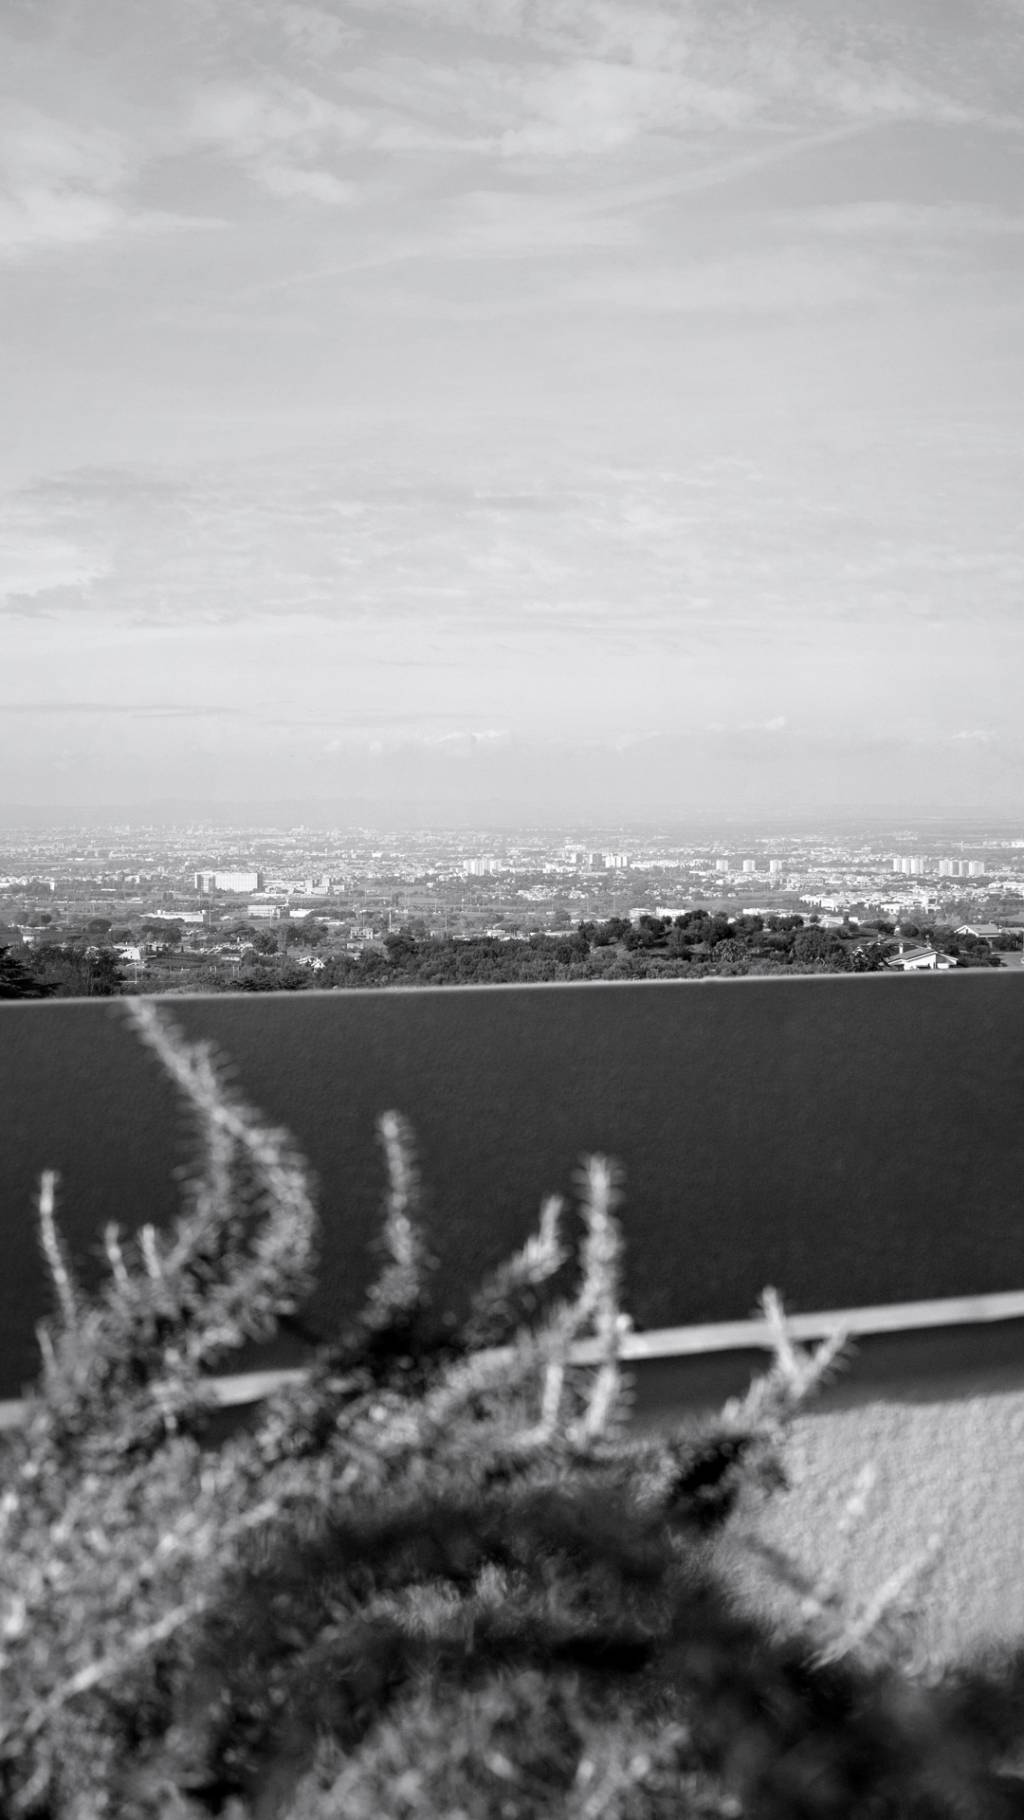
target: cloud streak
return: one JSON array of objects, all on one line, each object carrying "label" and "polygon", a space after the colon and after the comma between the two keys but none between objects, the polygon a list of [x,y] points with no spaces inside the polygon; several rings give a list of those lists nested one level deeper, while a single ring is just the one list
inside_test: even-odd
[{"label": "cloud streak", "polygon": [[74,249],[128,233],[147,234],[207,228],[214,224],[206,217],[138,206],[131,194],[135,172],[132,149],[120,136],[107,129],[79,125],[20,102],[7,103],[0,129],[0,258],[13,262],[39,252]]}]

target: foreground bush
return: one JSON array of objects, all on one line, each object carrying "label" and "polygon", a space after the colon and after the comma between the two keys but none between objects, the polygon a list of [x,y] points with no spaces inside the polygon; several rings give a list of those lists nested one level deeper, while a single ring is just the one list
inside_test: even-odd
[{"label": "foreground bush", "polygon": [[238,1348],[295,1316],[314,1282],[316,1221],[309,1174],[285,1133],[270,1129],[240,1100],[208,1048],[186,1044],[157,1009],[140,1000],[128,1013],[192,1108],[200,1155],[174,1232],[104,1235],[110,1277],[98,1297],[83,1296],[60,1246],[52,1176],[42,1180],[39,1226],[57,1303],[27,1421],[6,1447],[0,1500],[0,1799],[5,1814],[72,1818],[226,1815],[238,1820],[374,1820],[434,1815],[471,1820],[668,1820],[668,1816],[995,1816],[1014,1813],[1014,1782],[996,1771],[1019,1731],[1014,1677],[918,1683],[877,1647],[871,1656],[838,1633],[779,1637],[743,1610],[716,1564],[715,1540],[738,1502],[779,1479],[778,1441],[787,1419],[835,1361],[835,1344],[811,1358],[789,1347],[782,1324],[774,1370],[714,1424],[640,1440],[625,1428],[615,1169],[597,1156],[582,1165],[577,1214],[550,1199],[526,1247],[483,1285],[459,1320],[433,1306],[410,1136],[394,1113],[379,1122],[387,1177],[379,1275],[359,1321],[318,1352],[307,1375],[266,1400],[249,1424],[214,1445],[211,1376]]}]

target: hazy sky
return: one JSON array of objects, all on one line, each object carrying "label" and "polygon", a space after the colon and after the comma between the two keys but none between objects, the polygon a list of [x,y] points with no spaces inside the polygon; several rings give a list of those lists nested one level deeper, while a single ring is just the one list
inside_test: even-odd
[{"label": "hazy sky", "polygon": [[8,804],[284,797],[473,800],[623,813],[636,806],[1024,803],[1024,0],[323,0],[0,0],[0,397],[1,793]]}]

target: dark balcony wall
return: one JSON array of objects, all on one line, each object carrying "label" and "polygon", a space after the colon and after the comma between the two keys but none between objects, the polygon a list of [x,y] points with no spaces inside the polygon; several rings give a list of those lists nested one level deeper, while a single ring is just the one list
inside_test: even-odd
[{"label": "dark balcony wall", "polygon": [[[374,1116],[395,1106],[416,1129],[441,1280],[454,1294],[525,1235],[546,1192],[569,1192],[581,1153],[604,1150],[625,1165],[628,1304],[643,1327],[744,1318],[766,1282],[777,1285],[794,1311],[1024,1288],[1024,975],[975,974],[422,990],[165,1000],[165,1009],[190,1036],[212,1038],[235,1063],[240,1088],[272,1121],[287,1124],[310,1156],[321,1185],[324,1266],[314,1317],[326,1324],[359,1301],[383,1183]],[[167,1222],[176,1208],[174,1169],[188,1157],[188,1127],[156,1060],[139,1042],[116,1001],[0,1005],[0,1195],[5,1241],[0,1289],[0,1397],[14,1396],[34,1368],[34,1325],[46,1306],[31,1207],[41,1169],[61,1171],[61,1219],[74,1256],[87,1264],[106,1220]]]}]

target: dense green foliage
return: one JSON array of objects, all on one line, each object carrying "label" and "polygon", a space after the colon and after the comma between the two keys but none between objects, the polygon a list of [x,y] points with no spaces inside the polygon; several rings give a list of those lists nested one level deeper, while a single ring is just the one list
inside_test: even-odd
[{"label": "dense green foliage", "polygon": [[745,1608],[725,1577],[717,1540],[779,1482],[786,1422],[835,1361],[838,1341],[812,1357],[791,1346],[776,1302],[765,1299],[777,1336],[775,1365],[742,1402],[714,1420],[647,1437],[630,1434],[621,1348],[619,1180],[606,1158],[584,1159],[575,1211],[551,1198],[530,1241],[455,1314],[435,1306],[410,1136],[395,1113],[380,1119],[386,1182],[380,1273],[359,1321],[321,1347],[307,1371],[218,1441],[209,1373],[300,1309],[314,1279],[316,1220],[309,1174],[285,1133],[270,1129],[241,1101],[207,1047],[186,1044],[153,1006],[137,1000],[126,1010],[193,1110],[200,1154],[176,1231],[105,1235],[110,1281],[95,1299],[82,1295],[60,1244],[51,1176],[41,1184],[40,1226],[58,1309],[43,1337],[43,1373],[25,1423],[0,1458],[0,1804],[4,1813],[44,1820],[194,1820],[214,1812],[240,1820],[456,1820],[712,1820],[950,1820],[1020,1812],[1000,1763],[1022,1733],[1013,1665],[998,1684],[975,1675],[918,1682],[900,1664],[883,1606],[780,1635]]},{"label": "dense green foliage", "polygon": [[0,999],[111,996],[118,995],[124,987],[124,977],[115,953],[108,947],[87,945],[83,940],[66,943],[44,943],[19,953],[10,948],[0,949]]},{"label": "dense green foliage", "polygon": [[[104,919],[93,919],[85,935],[62,943],[54,940],[0,960],[0,997],[90,996],[149,991],[225,991],[266,992],[420,985],[498,984],[592,980],[618,981],[883,970],[900,946],[889,923],[825,927],[798,914],[744,913],[734,917],[697,908],[673,917],[608,918],[559,934],[535,933],[523,939],[494,935],[441,937],[399,930],[353,953],[332,948],[325,927],[314,919],[259,930],[242,924],[226,933],[234,953],[218,952],[216,944],[185,950],[182,925],[168,921],[143,926],[143,936],[159,946],[140,976],[121,967],[112,942],[132,931],[112,931]],[[1021,946],[1017,935],[986,941],[942,926],[905,924],[900,935],[950,953],[958,967],[999,966],[998,950]]]},{"label": "dense green foliage", "polygon": [[[381,944],[355,955],[333,956],[308,981],[318,987],[523,983],[549,981],[668,979],[794,973],[879,971],[898,950],[898,942],[880,928],[824,928],[797,915],[743,915],[733,918],[697,909],[672,918],[642,917],[633,923],[624,917],[580,924],[573,932],[561,935],[536,934],[522,941],[489,936],[464,938],[418,937],[403,931],[386,936]],[[944,930],[928,930],[928,941],[954,955],[961,966],[993,964],[988,945]],[[259,966],[251,966],[235,982],[244,989],[259,989]],[[291,964],[289,985],[296,987],[298,968]]]},{"label": "dense green foliage", "polygon": [[52,996],[52,990],[20,956],[8,946],[0,949],[0,999],[14,1000],[19,999],[39,999]]}]

